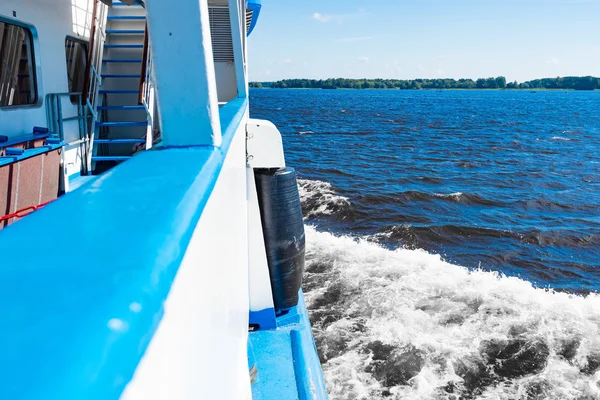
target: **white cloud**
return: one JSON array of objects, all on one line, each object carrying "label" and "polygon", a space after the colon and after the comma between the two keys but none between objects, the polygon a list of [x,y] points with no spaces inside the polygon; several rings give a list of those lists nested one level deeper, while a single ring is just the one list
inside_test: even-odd
[{"label": "white cloud", "polygon": [[270,76],[272,73],[272,71],[268,69],[264,71],[264,75],[266,76]]},{"label": "white cloud", "polygon": [[359,60],[364,63],[369,63],[369,61],[370,61],[368,57],[364,56],[360,57],[359,56]]},{"label": "white cloud", "polygon": [[329,15],[326,15],[315,12],[313,15],[313,19],[323,23],[329,22],[333,20],[333,16]]},{"label": "white cloud", "polygon": [[420,71],[424,71],[426,69],[420,64],[418,64],[417,67]]},{"label": "white cloud", "polygon": [[374,39],[377,37],[375,36],[365,36],[361,37],[357,37],[345,38],[337,40],[338,43],[348,43],[362,41]]},{"label": "white cloud", "polygon": [[289,58],[288,58],[284,60],[284,63],[289,65],[290,64],[294,63],[293,62],[293,60]]},{"label": "white cloud", "polygon": [[341,14],[324,14],[317,12],[314,13],[312,17],[315,20],[324,23],[332,22],[334,21],[338,23],[338,24],[342,24],[347,21],[362,19],[370,16],[371,15],[362,9],[357,12]]},{"label": "white cloud", "polygon": [[552,57],[548,60],[545,62],[548,64],[556,65],[560,65],[560,61],[556,56]]}]

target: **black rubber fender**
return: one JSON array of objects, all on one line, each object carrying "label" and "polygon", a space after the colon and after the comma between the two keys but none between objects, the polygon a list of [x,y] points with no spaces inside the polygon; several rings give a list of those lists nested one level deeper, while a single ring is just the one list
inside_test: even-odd
[{"label": "black rubber fender", "polygon": [[295,169],[291,168],[282,168],[280,169],[255,169],[255,177],[258,196],[273,297],[276,311],[286,310],[298,304],[298,292],[301,287],[305,261],[305,235],[303,219]]}]

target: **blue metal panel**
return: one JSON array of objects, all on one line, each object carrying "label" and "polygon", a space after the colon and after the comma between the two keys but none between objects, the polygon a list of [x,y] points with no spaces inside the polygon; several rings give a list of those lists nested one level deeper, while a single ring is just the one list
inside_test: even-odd
[{"label": "blue metal panel", "polygon": [[[6,156],[0,157],[0,166],[8,164],[19,161],[22,161],[35,156],[54,150],[58,149],[65,146],[65,143],[61,142],[57,142],[59,143],[50,144],[36,148],[28,149],[18,153],[12,154]],[[22,150],[21,148],[17,150]]]},{"label": "blue metal panel", "polygon": [[118,48],[137,49],[143,49],[143,45],[141,44],[104,44],[104,48]]},{"label": "blue metal panel", "polygon": [[[143,152],[34,214],[0,231],[0,249],[11,249],[3,252],[0,273],[0,300],[3,325],[0,331],[0,374],[3,378],[0,393],[1,399],[72,399],[101,400],[118,399],[133,375],[162,317],[163,306],[198,221],[215,184],[230,144],[247,110],[247,102],[241,99],[225,106],[221,118],[226,133],[222,147],[163,148],[159,151]],[[32,232],[52,232],[53,237],[73,238],[77,244],[65,254],[63,246],[52,240],[32,240]]]},{"label": "blue metal panel", "polygon": [[257,23],[260,13],[262,5],[261,4],[261,0],[247,0],[246,7],[251,10],[253,11],[252,20],[247,34],[248,36],[251,34],[255,27]]},{"label": "blue metal panel", "polygon": [[15,144],[26,142],[34,140],[38,140],[47,138],[51,136],[50,131],[45,133],[36,133],[29,135],[25,135],[17,136],[10,138],[8,136],[2,135],[0,137],[0,148],[8,147]]},{"label": "blue metal panel", "polygon": [[266,310],[256,311],[251,311],[249,314],[249,325],[257,325],[260,330],[268,330],[277,328],[277,322],[274,308],[264,309]]},{"label": "blue metal panel", "polygon": [[108,29],[104,32],[107,34],[114,34],[133,35],[142,35],[146,32],[143,30],[135,30],[115,29]]},{"label": "blue metal panel", "polygon": [[141,144],[146,143],[146,139],[95,139],[94,142],[96,144]]},{"label": "blue metal panel", "polygon": [[112,15],[107,17],[108,20],[146,20],[146,17],[144,16],[116,16]]},{"label": "blue metal panel", "polygon": [[135,127],[146,126],[148,125],[147,121],[130,122],[128,121],[122,122],[115,121],[111,122],[103,122],[97,123],[97,126],[102,127]]}]

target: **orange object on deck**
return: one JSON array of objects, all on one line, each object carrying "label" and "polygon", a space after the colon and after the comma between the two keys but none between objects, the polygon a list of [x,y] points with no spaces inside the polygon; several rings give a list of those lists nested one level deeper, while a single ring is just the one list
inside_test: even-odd
[{"label": "orange object on deck", "polygon": [[55,200],[50,200],[50,201],[43,203],[39,205],[30,206],[19,210],[14,213],[10,214],[0,217],[0,222],[6,221],[14,218],[19,219],[24,217],[54,201]]}]

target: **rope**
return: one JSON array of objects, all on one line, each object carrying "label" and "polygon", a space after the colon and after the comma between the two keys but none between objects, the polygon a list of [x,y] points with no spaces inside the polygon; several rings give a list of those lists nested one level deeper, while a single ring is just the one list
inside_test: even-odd
[{"label": "rope", "polygon": [[24,217],[36,211],[50,203],[55,200],[52,200],[45,203],[43,203],[39,205],[30,206],[19,210],[14,213],[10,214],[0,217],[0,222],[3,222],[10,219],[15,218],[19,219]]}]

